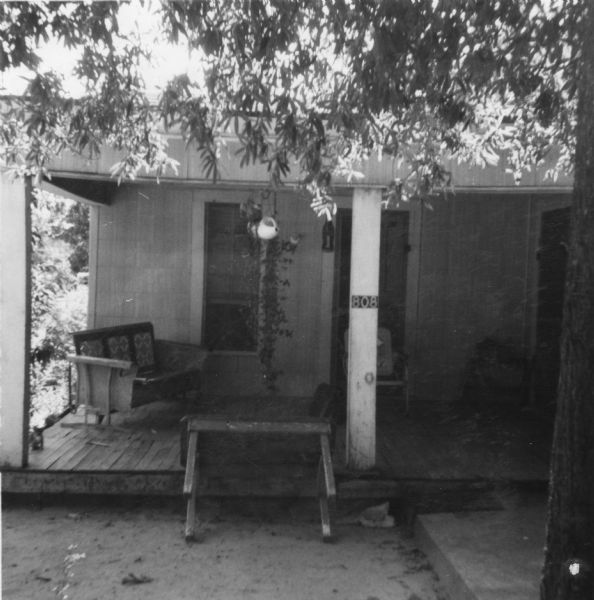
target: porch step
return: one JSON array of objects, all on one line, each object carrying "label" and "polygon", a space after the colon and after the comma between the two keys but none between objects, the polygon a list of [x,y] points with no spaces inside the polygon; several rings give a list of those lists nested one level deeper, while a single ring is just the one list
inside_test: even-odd
[{"label": "porch step", "polygon": [[[5,469],[2,474],[2,491],[10,493],[83,494],[122,494],[179,496],[182,492],[183,472],[181,468],[174,471],[50,471],[31,469]],[[415,512],[442,512],[448,510],[482,510],[500,507],[492,484],[488,482],[462,481],[401,481],[385,479],[354,479],[336,475],[338,500],[389,500],[396,504],[413,507]],[[297,469],[290,472],[263,472],[259,469],[250,474],[244,470],[242,474],[233,469],[216,477],[207,477],[203,488],[198,492],[202,495],[213,496],[311,497],[316,497],[315,470]]]},{"label": "porch step", "polygon": [[420,547],[426,555],[452,599],[461,600],[497,600],[504,598],[511,600],[537,600],[539,596],[539,584],[545,538],[546,496],[541,494],[524,501],[497,511],[472,511],[426,514],[418,517],[415,524],[415,536]]},{"label": "porch step", "polygon": [[[349,477],[339,473],[336,475],[338,500],[343,501],[389,501],[396,507],[404,508],[407,513],[420,513],[465,510],[484,510],[501,508],[495,484],[483,481],[365,479]],[[83,494],[111,494],[155,496],[181,496],[183,483],[183,469],[172,471],[127,471],[123,470],[83,471],[72,471],[24,469],[5,469],[2,474],[2,491],[6,493]],[[249,474],[243,467],[243,474],[232,468],[218,476],[205,477],[205,486],[198,491],[200,495],[218,497],[316,497],[315,469],[309,471],[303,468],[265,471],[258,469]]]},{"label": "porch step", "polygon": [[337,475],[338,483],[338,491],[340,499],[378,499],[391,500],[397,504],[403,503],[416,513],[426,513],[467,510],[490,510],[502,508],[497,492],[498,486],[495,482],[480,480],[439,480],[357,479],[344,479]]}]

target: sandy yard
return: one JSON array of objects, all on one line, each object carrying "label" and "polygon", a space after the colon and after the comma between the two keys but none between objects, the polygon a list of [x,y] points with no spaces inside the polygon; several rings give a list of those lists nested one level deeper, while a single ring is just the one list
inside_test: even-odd
[{"label": "sandy yard", "polygon": [[310,501],[202,500],[198,512],[202,522],[202,542],[188,545],[183,538],[184,513],[182,500],[94,500],[34,505],[15,501],[5,502],[2,510],[3,600],[51,599],[94,600],[118,599],[229,600],[240,598],[272,600],[444,600],[446,596],[425,558],[400,526],[389,529],[369,529],[355,523],[362,506],[352,506],[339,512],[336,522],[337,541],[332,544],[322,543],[317,505]]}]

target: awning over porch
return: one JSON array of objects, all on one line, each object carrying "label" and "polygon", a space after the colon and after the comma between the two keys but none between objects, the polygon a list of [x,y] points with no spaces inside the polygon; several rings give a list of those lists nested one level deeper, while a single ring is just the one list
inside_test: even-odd
[{"label": "awning over porch", "polygon": [[[561,175],[554,181],[547,177],[547,173],[556,163],[552,155],[546,163],[526,173],[518,186],[504,156],[498,165],[476,165],[460,162],[452,158],[445,158],[444,165],[451,174],[457,190],[475,189],[492,190],[510,189],[531,191],[544,188],[561,190],[570,188],[573,180],[570,176]],[[65,152],[53,159],[48,169],[56,176],[72,176],[78,173],[83,180],[98,177],[110,179],[111,169],[124,155],[105,146],[97,157],[89,158]],[[227,136],[221,147],[219,162],[220,177],[219,183],[224,185],[235,184],[257,185],[269,183],[269,173],[267,164],[255,164],[241,165],[241,157],[237,152],[240,146],[238,141],[232,136]],[[355,179],[337,175],[333,183],[336,187],[353,188],[359,185],[382,188],[388,185],[397,177],[403,177],[407,175],[396,160],[386,155],[381,157],[373,156],[355,167],[362,177]],[[162,181],[188,181],[212,184],[212,179],[206,176],[197,148],[187,146],[180,136],[171,135],[167,138],[169,155],[179,163],[177,173],[171,172],[163,174]],[[300,176],[298,165],[294,164],[285,181],[286,185],[293,186],[299,183]],[[155,181],[155,176],[140,172],[137,181]]]}]

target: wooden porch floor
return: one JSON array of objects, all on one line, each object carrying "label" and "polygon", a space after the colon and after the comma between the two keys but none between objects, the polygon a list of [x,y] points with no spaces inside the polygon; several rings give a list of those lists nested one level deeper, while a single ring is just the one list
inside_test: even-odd
[{"label": "wooden porch floor", "polygon": [[[548,455],[550,444],[550,428],[512,407],[503,405],[479,414],[457,414],[414,405],[411,416],[404,415],[401,404],[392,398],[378,397],[377,468],[369,473],[351,473],[344,467],[345,427],[338,427],[334,452],[334,461],[340,495],[394,495],[404,485],[424,484],[443,490],[446,486],[500,482],[546,482],[548,475]],[[44,450],[31,451],[28,468],[3,471],[2,487],[4,492],[151,494],[181,495],[183,479],[179,446],[180,418],[188,411],[186,406],[173,402],[152,404],[113,417],[111,426],[85,426],[82,415],[70,415],[44,432]],[[237,440],[212,440],[200,459],[209,473],[203,492],[214,495],[315,495],[316,446],[298,447],[278,439],[259,440],[256,445],[247,446]],[[219,412],[237,417],[262,416],[272,417],[306,414],[307,398],[217,399],[209,407],[203,403],[199,412]]]},{"label": "wooden porch floor", "polygon": [[533,413],[524,410],[511,398],[500,397],[480,410],[476,407],[446,409],[427,405],[414,408],[410,417],[404,416],[401,411],[390,409],[389,399],[378,398],[378,462],[381,468],[392,477],[404,479],[457,480],[485,480],[497,482],[547,482],[549,473],[549,459],[552,431],[552,427]]},{"label": "wooden porch floor", "polygon": [[52,471],[176,471],[181,470],[179,456],[179,437],[169,430],[141,427],[137,429],[119,426],[85,426],[80,418],[67,416],[62,423],[49,429],[44,438],[44,450],[30,453],[30,469]]}]

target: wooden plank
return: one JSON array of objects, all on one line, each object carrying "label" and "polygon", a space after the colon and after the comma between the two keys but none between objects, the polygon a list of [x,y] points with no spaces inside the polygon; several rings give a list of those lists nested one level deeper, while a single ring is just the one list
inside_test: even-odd
[{"label": "wooden plank", "polygon": [[[288,338],[279,338],[276,352],[279,368],[283,370],[283,388],[290,393],[299,393],[299,390],[312,389],[321,381],[328,381],[329,371],[331,321],[328,317],[332,309],[331,305],[332,271],[334,253],[320,252],[322,221],[296,198],[293,192],[283,191],[276,195],[279,202],[274,202],[269,198],[269,205],[263,208],[272,213],[278,208],[278,218],[285,228],[283,236],[298,232],[302,236],[298,249],[292,256],[287,275],[291,283],[291,293],[287,295],[284,306],[289,322],[299,327],[299,335]],[[324,279],[324,275],[330,275],[328,279]]]},{"label": "wooden plank", "polygon": [[176,438],[175,442],[169,442],[169,448],[163,457],[162,461],[156,464],[155,467],[156,470],[173,470],[180,469],[180,448]]},{"label": "wooden plank", "polygon": [[336,488],[333,471],[330,447],[329,441],[327,435],[320,435],[321,449],[321,463],[323,467],[325,486],[326,494],[329,499],[335,499],[336,495]]},{"label": "wooden plank", "polygon": [[[154,495],[165,495],[179,498],[184,482],[184,474],[183,470],[171,471],[130,472],[126,471],[89,471],[85,470],[67,471],[40,471],[21,470],[17,471],[2,471],[2,491],[16,493],[123,494]],[[207,481],[203,477],[198,486],[197,495],[207,495],[211,497],[259,497],[282,498],[317,498],[315,473],[313,479],[271,478],[254,479],[218,477],[209,477]]]},{"label": "wooden plank", "polygon": [[155,457],[163,447],[163,440],[159,439],[154,439],[151,444],[150,449],[146,452],[144,456],[138,463],[135,468],[140,471],[145,470],[157,470],[153,468],[155,463]]},{"label": "wooden plank", "polygon": [[161,440],[159,444],[159,450],[155,453],[152,462],[151,460],[150,470],[176,470],[180,469],[179,450],[179,442],[177,436],[175,437]]},{"label": "wooden plank", "polygon": [[44,435],[44,449],[38,453],[30,453],[30,463],[32,467],[44,469],[49,467],[52,462],[72,444],[74,439],[78,436],[78,432],[71,430],[67,430],[54,426],[49,431],[55,429],[59,432],[63,432],[63,435],[55,435],[50,436]]},{"label": "wooden plank", "polygon": [[319,501],[321,516],[322,532],[323,542],[329,542],[333,541],[333,537],[331,523],[330,514],[328,504],[328,500],[325,496],[320,496]]},{"label": "wooden plank", "polygon": [[80,459],[77,463],[76,467],[76,471],[82,470],[95,471],[99,471],[103,470],[101,464],[104,458],[112,449],[112,445],[110,443],[109,447],[102,447],[94,445],[90,445],[89,452],[80,455]]},{"label": "wooden plank", "polygon": [[84,470],[96,470],[101,471],[110,469],[114,462],[116,462],[128,448],[133,441],[138,438],[138,434],[132,433],[125,435],[111,437],[106,440],[109,444],[109,448],[95,446],[92,452],[80,462],[77,468]]},{"label": "wooden plank", "polygon": [[55,454],[53,459],[47,461],[45,468],[51,470],[57,470],[61,469],[61,465],[68,462],[71,457],[76,456],[83,452],[85,449],[85,444],[86,440],[85,436],[76,436],[75,438],[71,438],[71,442],[67,445],[63,445],[60,452]]},{"label": "wooden plank", "polygon": [[185,496],[187,496],[187,509],[186,514],[185,537],[187,541],[194,539],[194,535],[196,523],[196,498],[199,479],[198,463],[199,459],[197,451],[198,447],[198,431],[189,432],[188,450],[183,490]]},{"label": "wooden plank", "polygon": [[95,445],[103,445],[106,443],[99,440],[87,439],[84,441],[84,445],[78,452],[73,454],[67,459],[62,460],[54,466],[58,470],[75,470],[80,462],[93,451]]},{"label": "wooden plank", "polygon": [[201,452],[201,470],[206,477],[230,479],[261,480],[268,478],[281,480],[284,479],[305,482],[315,478],[317,470],[317,463],[309,464],[274,464],[268,463],[264,458],[262,461],[236,462],[231,458],[226,461],[221,461],[217,463],[207,463],[204,457],[204,452]]},{"label": "wooden plank", "polygon": [[41,493],[96,494],[121,495],[130,494],[178,496],[183,482],[183,472],[173,472],[145,473],[120,471],[116,472],[102,471],[89,472],[75,471],[40,471],[20,470],[18,471],[2,471],[2,493]]},{"label": "wooden plank", "polygon": [[117,459],[111,464],[110,469],[115,470],[119,470],[134,471],[136,465],[142,458],[150,446],[150,440],[138,437],[129,444]]},{"label": "wooden plank", "polygon": [[142,444],[142,439],[136,436],[124,445],[118,447],[119,452],[110,459],[109,465],[105,464],[105,468],[115,471],[129,471],[128,464],[128,459]]},{"label": "wooden plank", "polygon": [[223,417],[209,416],[202,417],[198,416],[190,416],[188,419],[188,430],[197,431],[252,433],[307,434],[330,434],[330,426],[328,422],[314,419],[307,419],[291,421],[277,421],[269,420],[265,421],[233,420],[227,420]]},{"label": "wooden plank", "polygon": [[196,458],[198,438],[198,432],[190,432],[189,436],[187,457],[183,492],[185,496],[191,494],[195,486],[195,481],[194,476],[197,457]]},{"label": "wooden plank", "polygon": [[268,477],[255,479],[246,479],[242,477],[210,476],[201,480],[198,487],[198,494],[210,497],[265,497],[288,498],[318,498],[315,472],[313,478],[307,479],[298,479],[285,477],[281,478]]},{"label": "wooden plank", "polygon": [[321,452],[318,475],[318,491],[321,519],[323,541],[328,542],[333,541],[332,527],[331,522],[331,511],[334,512],[336,499],[336,488],[334,480],[329,443],[327,435],[320,435]]},{"label": "wooden plank", "polygon": [[74,363],[118,369],[126,371],[132,369],[133,363],[129,361],[119,360],[107,358],[95,357],[79,355],[67,355],[67,361]]},{"label": "wooden plank", "polygon": [[161,466],[164,462],[170,450],[168,444],[160,444],[158,449],[154,456],[150,470],[157,471],[162,470]]},{"label": "wooden plank", "polygon": [[185,538],[187,542],[195,539],[195,528],[197,527],[196,518],[196,499],[198,490],[199,474],[198,465],[199,457],[197,453],[195,453],[196,459],[193,465],[192,477],[193,482],[189,496],[187,500],[187,508],[185,532]]}]

